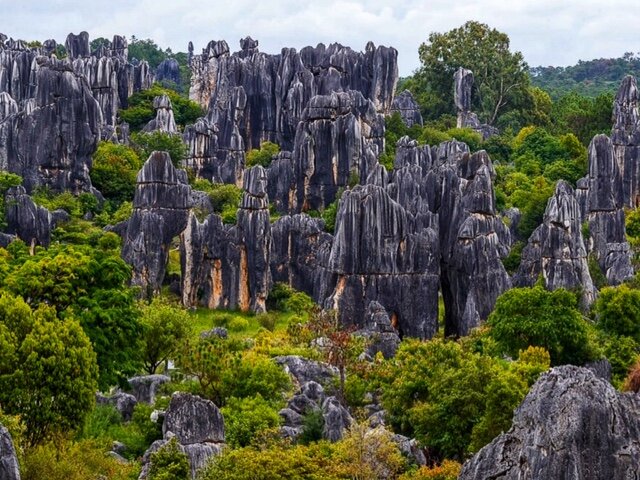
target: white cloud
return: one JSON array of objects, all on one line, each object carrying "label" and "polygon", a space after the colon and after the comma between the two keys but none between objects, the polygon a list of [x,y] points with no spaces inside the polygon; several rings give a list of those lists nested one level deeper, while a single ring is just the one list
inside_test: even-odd
[{"label": "white cloud", "polygon": [[37,39],[55,38],[63,42],[68,32],[88,31],[92,38],[117,34],[154,39],[162,48],[170,47],[175,51],[185,51],[191,39],[197,51],[213,39],[226,39],[232,49],[237,49],[239,39],[248,35],[259,40],[261,50],[275,54],[283,47],[301,47],[320,43],[338,42],[362,50],[369,39],[377,44],[391,45],[399,49],[400,75],[407,75],[419,65],[417,49],[432,31],[445,32],[472,19],[484,22],[510,35],[512,49],[522,51],[529,65],[565,65],[594,58],[619,56],[628,51],[640,52],[640,7],[636,0],[613,0],[606,2],[598,0],[481,0],[398,0],[392,3],[382,0],[327,1],[306,3],[290,0],[254,1],[244,0],[208,1],[142,0],[132,4],[123,0],[113,0],[109,2],[59,0],[50,2],[24,0],[20,3],[0,0],[0,30],[14,38]]}]

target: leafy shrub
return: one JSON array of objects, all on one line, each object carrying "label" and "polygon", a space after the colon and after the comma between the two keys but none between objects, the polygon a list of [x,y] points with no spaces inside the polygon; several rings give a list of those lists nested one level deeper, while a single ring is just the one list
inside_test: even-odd
[{"label": "leafy shrub", "polygon": [[150,465],[147,477],[148,480],[191,480],[191,471],[188,457],[180,448],[176,439],[173,438],[157,451],[151,454],[150,461]]},{"label": "leafy shrub", "polygon": [[111,446],[95,440],[68,441],[59,439],[54,443],[46,443],[30,449],[26,453],[23,460],[21,474],[23,480],[83,480],[97,478],[107,478],[111,480],[129,480],[138,474],[138,466],[134,464],[124,464],[106,454]]},{"label": "leafy shrub", "polygon": [[142,166],[142,162],[135,150],[125,145],[115,144],[108,142],[100,142],[96,151],[93,156],[93,165],[90,174],[92,183],[105,197],[119,203],[132,200],[135,189],[137,172]]},{"label": "leafy shrub", "polygon": [[[182,126],[194,123],[198,118],[203,116],[204,112],[201,107],[197,103],[182,97],[176,92],[170,89],[164,88],[158,84],[155,84],[149,89],[134,93],[128,100],[128,108],[118,112],[121,119],[129,124],[132,131],[137,131],[143,128],[150,120],[154,119],[156,114],[153,105],[153,101],[156,96],[167,95],[171,100],[176,124]],[[131,44],[129,48],[131,52]]]},{"label": "leafy shrub", "polygon": [[230,331],[235,332],[240,332],[246,330],[249,326],[249,322],[247,319],[240,317],[233,317],[228,323],[227,327]]},{"label": "leafy shrub", "polygon": [[267,141],[262,142],[259,149],[253,149],[247,153],[246,160],[246,167],[249,168],[258,165],[260,165],[266,168],[271,164],[273,157],[279,153],[280,148],[277,144]]},{"label": "leafy shrub", "polygon": [[226,406],[221,409],[223,415],[225,420],[225,434],[226,442],[233,448],[248,446],[252,441],[260,432],[277,427],[280,423],[280,417],[277,410],[259,394],[252,397],[247,397],[240,399],[234,397],[230,398]]},{"label": "leafy shrub", "polygon": [[452,138],[465,143],[468,145],[470,152],[475,152],[480,150],[483,140],[482,135],[475,131],[469,128],[453,128],[446,131],[446,134]]},{"label": "leafy shrub", "polygon": [[491,329],[489,334],[497,343],[502,352],[515,358],[520,350],[524,350],[530,345],[543,347],[549,352],[553,366],[568,363],[580,365],[594,358],[594,353],[589,337],[589,324],[582,316],[577,308],[576,295],[563,289],[550,292],[538,285],[532,288],[514,288],[501,295],[496,302],[495,308],[489,317],[487,322]]},{"label": "leafy shrub", "polygon": [[174,135],[158,131],[148,133],[142,132],[132,134],[131,139],[140,157],[145,160],[155,151],[163,151],[169,153],[172,162],[175,167],[180,168],[187,154],[187,148],[180,135]]},{"label": "leafy shrub", "polygon": [[212,203],[213,211],[221,216],[224,223],[235,224],[237,212],[242,198],[243,193],[241,189],[232,184],[226,184],[212,183],[207,180],[196,180],[193,184],[194,188],[207,193]]},{"label": "leafy shrub", "polygon": [[624,284],[619,286],[603,288],[594,304],[593,309],[596,315],[597,326],[605,332],[612,335],[621,336],[627,336],[633,338],[636,342],[640,343],[640,291],[630,288]]},{"label": "leafy shrub", "polygon": [[321,440],[324,427],[324,418],[321,410],[315,409],[306,413],[303,418],[303,430],[298,440],[303,444],[307,444]]},{"label": "leafy shrub", "polygon": [[423,466],[414,471],[403,474],[405,475],[400,476],[398,480],[456,480],[461,471],[462,465],[454,460],[445,459],[441,464],[432,466]]},{"label": "leafy shrub", "polygon": [[22,183],[22,179],[20,176],[4,171],[0,171],[0,229],[4,229],[6,227],[5,214],[4,198],[6,193],[9,188],[21,185]]}]

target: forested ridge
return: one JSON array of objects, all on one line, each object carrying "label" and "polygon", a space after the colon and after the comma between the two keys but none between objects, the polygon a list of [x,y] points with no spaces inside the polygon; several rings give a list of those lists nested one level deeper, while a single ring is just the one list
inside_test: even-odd
[{"label": "forested ridge", "polygon": [[[362,52],[336,43],[263,54],[258,41],[246,36],[235,53],[223,39],[178,54],[135,36],[90,39],[87,33],[70,34],[64,42],[15,40],[0,33],[0,480],[37,479],[438,479],[520,478],[525,471],[537,478],[622,478],[640,469],[640,284],[637,272],[640,243],[640,136],[637,56],[584,61],[570,67],[530,67],[521,53],[511,50],[508,34],[471,20],[450,32],[432,32],[418,50],[422,66],[410,77],[398,79],[396,49],[369,43]],[[598,461],[580,454],[599,448]]]}]

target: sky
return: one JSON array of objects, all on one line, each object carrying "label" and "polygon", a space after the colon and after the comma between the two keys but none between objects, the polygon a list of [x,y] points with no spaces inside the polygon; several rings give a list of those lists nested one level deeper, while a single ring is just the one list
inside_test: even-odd
[{"label": "sky", "polygon": [[521,51],[530,66],[565,66],[596,58],[620,57],[626,52],[640,52],[640,0],[396,0],[392,2],[377,0],[327,1],[317,0],[207,0],[139,0],[135,2],[123,0],[98,1],[44,0],[0,0],[0,32],[17,39],[38,40],[53,38],[62,43],[69,32],[88,31],[91,39],[103,36],[109,38],[115,34],[153,39],[161,48],[170,47],[174,52],[187,50],[188,41],[193,41],[196,54],[211,40],[226,40],[233,51],[239,50],[239,39],[248,36],[259,40],[259,50],[269,53],[279,53],[282,47],[302,48],[307,45],[338,42],[363,51],[367,42],[394,47],[399,51],[399,74],[408,76],[419,66],[418,47],[433,32],[446,32],[471,20],[481,21],[507,34],[511,40],[511,49]]}]

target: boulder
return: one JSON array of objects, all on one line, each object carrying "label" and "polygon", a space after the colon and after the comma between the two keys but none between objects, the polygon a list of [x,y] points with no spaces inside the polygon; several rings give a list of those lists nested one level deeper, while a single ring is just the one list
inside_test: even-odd
[{"label": "boulder", "polygon": [[634,478],[640,470],[640,396],[618,392],[606,381],[598,377],[589,369],[571,366],[555,367],[540,377],[515,413],[512,428],[496,438],[465,463],[459,476],[460,480],[499,478],[507,480],[528,478],[545,479],[557,478],[583,480]]},{"label": "boulder", "polygon": [[222,415],[219,410],[213,402],[185,392],[177,392],[172,395],[169,406],[165,413],[163,428],[163,435],[166,440],[168,432],[172,432],[180,444],[185,445],[204,443],[221,443],[225,442],[224,423]]},{"label": "boulder", "polygon": [[52,215],[46,208],[36,205],[26,191],[21,185],[7,190],[4,201],[5,209],[5,216],[7,223],[6,234],[15,235],[28,245],[37,245],[48,247],[51,239],[51,231],[56,226]]},{"label": "boulder", "polygon": [[131,420],[133,415],[134,409],[138,401],[134,395],[122,392],[118,392],[113,395],[108,397],[98,393],[96,396],[96,403],[99,405],[111,405],[115,407],[117,411],[121,414],[123,421],[127,422]]},{"label": "boulder", "polygon": [[343,407],[336,397],[331,396],[326,398],[322,405],[322,413],[324,421],[323,434],[323,438],[332,442],[338,441],[343,438],[345,430],[348,429],[353,421],[353,419],[347,409]]},{"label": "boulder", "polygon": [[274,359],[279,365],[283,366],[286,372],[292,376],[299,386],[311,381],[327,386],[337,378],[338,372],[337,368],[324,363],[311,360],[298,356],[292,355],[287,356],[279,356]]},{"label": "boulder", "polygon": [[146,403],[151,405],[155,403],[156,394],[158,389],[161,385],[170,381],[170,376],[155,374],[153,375],[148,375],[133,377],[127,380],[131,389],[132,394],[138,402]]}]

